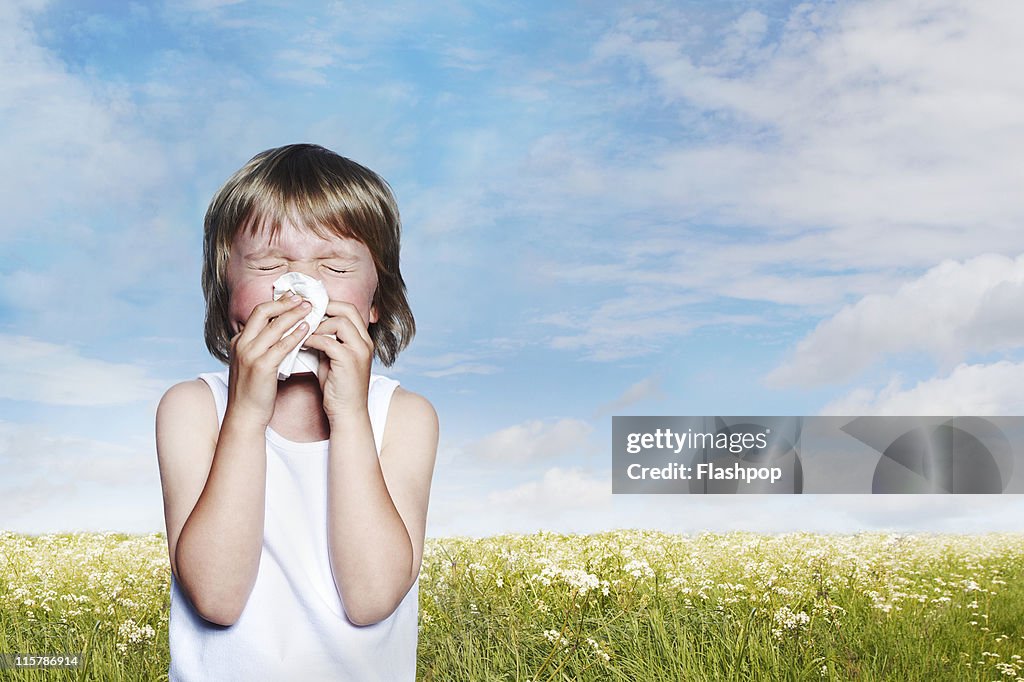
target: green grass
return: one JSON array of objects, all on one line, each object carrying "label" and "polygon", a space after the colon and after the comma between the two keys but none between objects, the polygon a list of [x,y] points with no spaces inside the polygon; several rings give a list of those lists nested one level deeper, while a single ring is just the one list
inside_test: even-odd
[{"label": "green grass", "polygon": [[[801,533],[774,536],[745,533],[673,535],[639,529],[587,535],[537,534],[428,539],[420,581],[419,679],[427,681],[600,680],[644,681],[877,680],[1024,680],[1024,535],[824,535]],[[84,664],[76,670],[1,670],[0,680],[166,680],[169,573],[164,535],[66,534],[33,537],[0,532],[0,652],[84,653]]]}]

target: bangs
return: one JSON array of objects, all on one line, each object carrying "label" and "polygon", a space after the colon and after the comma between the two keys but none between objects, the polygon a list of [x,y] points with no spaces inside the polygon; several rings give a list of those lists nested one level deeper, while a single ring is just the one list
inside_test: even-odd
[{"label": "bangs", "polygon": [[271,241],[276,240],[285,221],[289,222],[296,227],[310,232],[321,239],[329,240],[333,237],[349,238],[364,241],[349,227],[350,221],[346,221],[337,211],[324,211],[320,216],[310,210],[309,205],[313,202],[301,202],[307,206],[283,203],[275,199],[256,198],[237,227],[237,232],[254,238],[265,233]]},{"label": "bangs", "polygon": [[416,332],[400,269],[401,221],[392,188],[380,175],[319,145],[297,144],[262,151],[234,173],[213,197],[204,220],[204,235],[202,285],[208,308],[204,333],[208,350],[226,364],[232,332],[227,311],[230,294],[226,275],[231,245],[240,233],[255,237],[266,233],[271,241],[277,240],[285,221],[324,240],[343,238],[359,241],[370,250],[380,282],[373,298],[380,319],[368,329],[374,344],[376,356],[389,367]]},{"label": "bangs", "polygon": [[397,241],[399,220],[390,188],[384,180],[361,166],[337,163],[334,159],[311,153],[304,158],[300,155],[280,155],[259,159],[259,171],[252,174],[247,187],[238,198],[236,232],[243,230],[251,236],[266,231],[271,240],[275,239],[285,221],[309,231],[321,239],[336,237],[354,239],[368,246],[379,269],[388,269],[389,257],[383,257],[391,240]]}]

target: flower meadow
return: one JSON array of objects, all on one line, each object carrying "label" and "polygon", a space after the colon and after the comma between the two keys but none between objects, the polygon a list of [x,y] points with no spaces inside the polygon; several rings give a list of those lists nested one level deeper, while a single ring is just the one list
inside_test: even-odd
[{"label": "flower meadow", "polygon": [[[982,680],[1024,680],[1024,534],[951,535],[862,533],[853,535],[724,533],[672,534],[643,530],[620,530],[586,535],[566,535],[547,532],[479,538],[428,538],[420,578],[420,626],[418,676],[420,680],[496,680],[550,681],[583,680]],[[113,533],[53,534],[33,537],[0,531],[0,653],[83,653],[83,664],[77,669],[0,669],[0,680],[165,680],[169,659],[167,644],[170,575],[164,534],[135,536]]]}]

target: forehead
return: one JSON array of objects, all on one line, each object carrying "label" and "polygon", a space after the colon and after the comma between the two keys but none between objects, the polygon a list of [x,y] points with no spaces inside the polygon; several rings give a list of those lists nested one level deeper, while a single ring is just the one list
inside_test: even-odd
[{"label": "forehead", "polygon": [[286,256],[294,254],[307,254],[317,256],[357,256],[368,252],[367,247],[357,239],[340,236],[326,231],[324,237],[320,237],[308,228],[298,227],[290,221],[284,220],[276,234],[271,235],[271,231],[263,225],[253,233],[246,229],[240,229],[232,243],[232,251],[244,258],[256,258],[268,256]]}]

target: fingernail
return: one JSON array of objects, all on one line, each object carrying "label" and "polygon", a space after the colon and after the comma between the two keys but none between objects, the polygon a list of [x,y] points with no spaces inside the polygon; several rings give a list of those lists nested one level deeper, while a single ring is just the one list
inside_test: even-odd
[{"label": "fingernail", "polygon": [[304,301],[301,305],[302,308],[306,309],[310,309],[312,304],[308,301]]},{"label": "fingernail", "polygon": [[301,295],[300,297],[298,294],[291,294],[290,299],[292,302],[297,301],[301,299]]}]

